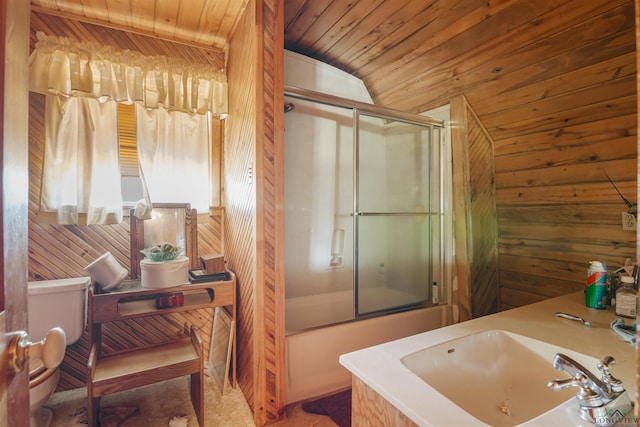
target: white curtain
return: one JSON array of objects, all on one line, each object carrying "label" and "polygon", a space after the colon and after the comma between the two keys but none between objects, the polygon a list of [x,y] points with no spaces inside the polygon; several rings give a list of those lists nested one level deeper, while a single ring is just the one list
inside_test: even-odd
[{"label": "white curtain", "polygon": [[147,109],[136,104],[136,134],[140,174],[145,192],[145,200],[148,207],[152,203],[189,203],[200,212],[206,212],[210,206],[209,143],[209,116],[159,109]]},{"label": "white curtain", "polygon": [[96,98],[101,100],[110,99],[118,102],[139,103],[148,108],[161,108],[205,115],[209,113],[222,116],[227,115],[227,84],[226,75],[220,70],[216,70],[207,65],[190,63],[162,56],[145,56],[137,52],[127,50],[121,51],[109,46],[105,46],[84,42],[74,42],[62,37],[47,36],[38,31],[36,46],[30,57],[30,90],[39,93],[52,93],[67,96],[80,96]]},{"label": "white curtain", "polygon": [[113,224],[122,222],[122,203],[118,145],[117,108],[114,101],[99,102],[92,98],[65,98],[47,94],[45,110],[45,147],[41,195],[41,212],[55,213],[58,224]]},{"label": "white curtain", "polygon": [[[208,122],[210,114],[225,116],[228,112],[226,75],[220,70],[213,70],[207,65],[190,63],[162,56],[149,57],[136,52],[85,42],[76,42],[65,38],[45,35],[39,31],[35,48],[30,57],[30,91],[47,94],[47,136],[41,200],[41,212],[55,213],[60,224],[82,223],[86,212],[86,222],[90,224],[116,223],[122,221],[121,182],[119,172],[117,126],[115,102],[136,103],[137,107],[142,106],[139,149],[141,177],[146,185],[145,199],[148,207],[151,201],[188,202],[198,209],[209,209],[209,177]],[[144,202],[141,216],[145,217]]]}]

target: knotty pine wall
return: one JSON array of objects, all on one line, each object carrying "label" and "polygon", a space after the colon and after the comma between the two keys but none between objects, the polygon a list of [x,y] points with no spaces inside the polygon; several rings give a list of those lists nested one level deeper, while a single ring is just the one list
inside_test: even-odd
[{"label": "knotty pine wall", "polygon": [[[124,268],[130,269],[130,242],[128,217],[122,224],[103,226],[64,226],[41,223],[37,217],[44,146],[44,95],[29,93],[29,218],[28,222],[29,280],[37,280],[87,276],[84,267],[106,251],[110,251]],[[221,69],[225,61],[222,52],[207,51],[165,41],[50,16],[31,13],[31,41],[33,50],[36,30],[47,34],[117,46],[123,49],[135,49],[146,55],[171,55],[197,62],[202,62]],[[148,338],[149,342],[160,342],[182,336],[188,336],[188,324],[199,326],[205,349],[205,357],[208,353],[212,322],[212,310],[198,310],[190,313],[155,316],[147,328],[156,328],[160,333]],[[198,250],[199,254],[224,253],[224,209],[215,207],[209,214],[198,214]],[[79,342],[68,348],[61,369],[61,378],[58,389],[63,390],[85,386],[86,363],[89,349],[86,331]],[[131,330],[137,328],[136,321],[126,322],[115,322],[109,326],[103,341],[106,351],[113,351],[135,345],[140,338]]]},{"label": "knotty pine wall", "polygon": [[284,219],[284,44],[283,36],[284,18],[284,0],[257,0],[259,47],[259,118],[256,165],[257,187],[258,285],[260,289],[262,308],[258,310],[262,318],[259,331],[263,336],[260,347],[263,352],[264,372],[258,375],[263,393],[264,416],[258,417],[258,425],[280,419],[284,414],[286,398],[285,342]]},{"label": "knotty pine wall", "polygon": [[459,96],[451,102],[451,123],[453,185],[454,193],[453,197],[456,255],[456,269],[458,281],[458,295],[457,302],[460,309],[460,320],[466,320],[500,311],[500,304],[498,272],[498,241],[496,203],[496,197],[493,142],[464,96]]},{"label": "knotty pine wall", "polygon": [[283,191],[283,60],[282,39],[283,3],[277,0],[253,0],[249,4],[230,44],[228,68],[230,106],[225,151],[228,262],[238,276],[239,290],[238,335],[243,337],[239,346],[239,383],[253,411],[256,424],[260,426],[281,417],[285,402],[284,347],[284,319],[283,222],[282,213]]},{"label": "knotty pine wall", "polygon": [[257,54],[257,38],[255,2],[253,0],[247,7],[244,15],[237,28],[229,47],[228,75],[229,93],[229,116],[227,120],[225,147],[225,204],[227,211],[227,260],[229,267],[237,274],[238,286],[237,300],[238,306],[238,336],[242,338],[238,350],[238,382],[250,406],[254,408],[257,398],[255,377],[256,338],[254,328],[255,323],[256,289],[256,194],[254,182],[256,147],[256,86],[257,72],[255,59]]},{"label": "knotty pine wall", "polygon": [[[433,108],[463,94],[493,141],[498,229],[500,308],[504,310],[583,289],[589,260],[600,260],[615,268],[636,257],[636,232],[622,230],[621,214],[627,207],[605,176],[604,170],[610,175],[624,196],[633,202],[637,202],[637,107],[635,21],[634,5],[632,0],[596,0],[585,2],[569,0],[548,8],[557,7],[505,42],[490,41],[455,57],[455,46],[438,51],[452,59],[440,65],[430,78],[414,79],[412,85],[429,85],[423,88],[403,87],[406,98],[419,97],[424,109]],[[429,69],[429,55],[424,55],[425,69]],[[527,17],[514,11],[514,20]],[[384,104],[386,99],[373,98]],[[542,5],[547,1],[528,4]]]},{"label": "knotty pine wall", "polygon": [[636,202],[637,169],[636,164],[636,13],[633,0],[547,0],[469,1],[437,0],[426,5],[418,1],[385,1],[375,8],[367,8],[360,2],[334,1],[327,4],[306,0],[287,0],[286,48],[320,59],[362,78],[377,105],[418,113],[435,108],[464,95],[494,144],[494,156],[499,245],[500,309],[506,309],[582,289],[589,260],[602,260],[614,268],[635,256],[635,232],[622,230],[621,212],[627,208],[603,173],[605,169],[629,200]]}]

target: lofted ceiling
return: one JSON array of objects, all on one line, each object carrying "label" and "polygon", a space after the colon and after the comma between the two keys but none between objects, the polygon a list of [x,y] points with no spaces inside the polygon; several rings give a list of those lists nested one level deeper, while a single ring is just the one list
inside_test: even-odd
[{"label": "lofted ceiling", "polygon": [[[504,127],[498,118],[501,106],[517,114],[554,112],[553,106],[529,105],[534,102],[543,102],[553,96],[567,96],[592,86],[615,85],[615,80],[632,77],[628,66],[617,68],[613,59],[635,54],[635,14],[633,0],[284,0],[284,47],[335,66],[362,79],[376,104],[418,114],[464,93],[492,134]],[[34,11],[155,37],[173,40],[207,49],[225,50],[250,0],[30,0]],[[587,70],[586,78],[575,79],[581,70]]]},{"label": "lofted ceiling", "polygon": [[45,10],[63,17],[79,18],[87,22],[161,37],[220,49],[224,49],[246,7],[249,0],[86,0],[30,0],[34,11]]},{"label": "lofted ceiling", "polygon": [[[554,66],[556,76],[603,61],[606,57],[599,49],[608,50],[612,57],[620,47],[623,32],[629,42],[633,27],[633,3],[628,1],[590,2],[566,0],[503,0],[497,1],[475,0],[333,0],[285,0],[285,47],[331,64],[363,79],[376,104],[411,112],[421,112],[457,95],[465,93],[472,104],[528,84],[538,79],[549,79],[551,74],[541,75]],[[533,96],[548,96],[542,93],[528,95],[531,102]]]},{"label": "lofted ceiling", "polygon": [[[329,63],[362,79],[378,105],[416,113],[435,107],[460,94],[465,94],[472,104],[478,103],[481,115],[483,104],[489,96],[512,96],[507,93],[535,80],[550,78],[549,69],[553,67],[556,76],[572,72],[576,68],[598,63],[631,47],[627,40],[623,48],[622,35],[631,36],[633,29],[633,3],[627,0],[589,2],[571,0],[284,0],[284,30],[285,48]],[[82,19],[88,22],[222,50],[226,47],[250,0],[31,0],[34,10]],[[546,94],[526,94],[531,99]],[[572,63],[567,63],[573,54],[577,56]],[[487,107],[487,115],[496,108]]]}]

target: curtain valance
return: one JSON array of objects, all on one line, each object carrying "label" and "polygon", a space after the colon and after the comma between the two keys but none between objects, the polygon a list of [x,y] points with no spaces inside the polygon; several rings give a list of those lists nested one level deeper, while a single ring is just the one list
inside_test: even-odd
[{"label": "curtain valance", "polygon": [[145,56],[140,53],[92,43],[71,41],[67,38],[51,36],[38,32],[36,46],[30,57],[30,90],[38,93],[62,95],[66,97],[75,96],[93,97],[101,101],[109,99],[127,103],[134,102],[151,109],[160,108],[190,113],[224,115],[228,113],[227,98],[227,80],[225,74],[204,65],[189,63],[164,56]]}]

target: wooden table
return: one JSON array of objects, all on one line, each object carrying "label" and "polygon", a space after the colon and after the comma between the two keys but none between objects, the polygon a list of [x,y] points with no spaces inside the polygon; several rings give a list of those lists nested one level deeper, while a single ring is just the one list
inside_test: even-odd
[{"label": "wooden table", "polygon": [[[224,307],[235,322],[236,312],[236,277],[231,271],[229,280],[194,284],[188,284],[167,288],[154,289],[141,287],[140,281],[126,281],[115,291],[102,294],[96,285],[90,286],[88,304],[88,325],[91,344],[87,367],[88,407],[89,427],[98,425],[99,400],[103,396],[183,376],[190,375],[191,400],[200,426],[204,427],[204,372],[203,347],[201,338],[192,325],[189,336],[160,344],[148,345],[109,354],[102,354],[102,323],[205,308]],[[235,361],[236,347],[235,334],[233,334],[233,360]],[[235,364],[234,362],[230,381],[235,385]]]}]

